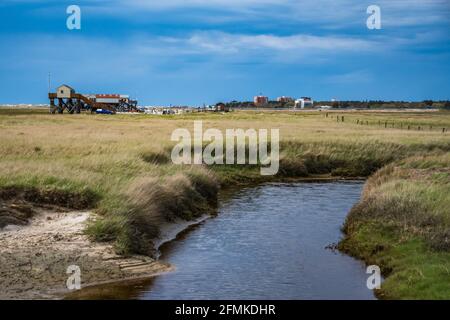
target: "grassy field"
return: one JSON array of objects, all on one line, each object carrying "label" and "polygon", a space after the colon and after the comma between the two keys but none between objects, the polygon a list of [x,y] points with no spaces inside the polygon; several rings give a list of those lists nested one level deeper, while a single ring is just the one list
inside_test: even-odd
[{"label": "grassy field", "polygon": [[[353,208],[344,226],[346,236],[340,245],[341,249],[368,262],[380,265],[387,277],[378,295],[384,298],[450,298],[450,155],[450,132],[443,133],[442,128],[450,129],[450,112],[328,112],[328,118],[324,112],[236,112],[225,114],[191,114],[171,116],[125,115],[51,115],[35,110],[16,111],[0,109],[0,198],[19,197],[31,202],[55,204],[77,209],[93,208],[98,214],[86,231],[97,241],[113,241],[119,253],[153,253],[151,239],[158,235],[160,224],[180,217],[188,220],[214,209],[219,188],[245,183],[276,179],[307,177],[369,177],[360,203]],[[170,162],[171,134],[175,128],[186,128],[193,131],[193,120],[203,120],[205,128],[280,129],[281,145],[280,173],[274,177],[259,176],[259,168],[252,166],[176,166]],[[336,120],[344,115],[344,122]]]}]

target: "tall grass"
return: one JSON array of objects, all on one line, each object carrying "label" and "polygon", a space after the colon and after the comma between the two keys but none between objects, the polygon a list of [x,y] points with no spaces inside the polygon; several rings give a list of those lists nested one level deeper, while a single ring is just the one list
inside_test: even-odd
[{"label": "tall grass", "polygon": [[[341,249],[369,262],[380,265],[388,276],[379,295],[386,298],[434,298],[449,299],[450,295],[450,223],[450,155],[447,151],[433,155],[425,156],[416,156],[388,165],[369,178],[364,189],[362,200],[352,209],[345,222],[344,229],[346,236],[340,245]],[[406,279],[410,286],[404,285]]]},{"label": "tall grass", "polygon": [[117,251],[122,254],[137,253],[153,255],[154,251],[152,240],[159,236],[159,227],[165,223],[177,221],[175,219],[191,220],[203,214],[209,213],[215,207],[218,189],[218,185],[215,176],[206,169],[195,168],[183,173],[179,173],[166,177],[158,177],[145,176],[134,179],[127,188],[121,206],[121,210],[108,211],[102,218],[92,222],[86,232],[99,241],[115,241]]},{"label": "tall grass", "polygon": [[[108,117],[97,115],[50,115],[39,113],[8,113],[4,109],[0,114],[0,127],[2,138],[0,144],[0,190],[35,190],[31,201],[42,202],[44,198],[51,202],[75,208],[91,207],[97,214],[86,231],[96,241],[114,241],[118,252],[125,254],[134,253],[152,254],[152,239],[157,236],[161,225],[176,219],[191,219],[214,208],[220,186],[230,186],[244,182],[258,182],[267,179],[282,179],[288,177],[367,177],[384,166],[403,159],[410,159],[405,166],[433,166],[433,181],[444,181],[449,177],[435,168],[434,162],[442,161],[425,156],[450,152],[449,136],[438,132],[422,132],[359,126],[349,123],[337,123],[318,112],[237,112],[226,114],[194,114],[164,117],[139,115],[131,117],[123,115]],[[204,120],[204,129],[217,128],[223,131],[229,128],[280,129],[281,143],[281,158],[279,175],[275,177],[261,177],[259,167],[238,165],[228,166],[215,165],[208,168],[192,166],[174,166],[170,160],[171,142],[170,137],[173,130],[182,127],[193,131],[193,120]],[[399,182],[385,188],[400,189],[398,198],[392,195],[392,201],[400,201],[402,194],[409,194],[413,201],[420,188],[413,189]],[[427,122],[442,125],[450,122],[450,114],[425,114]],[[442,243],[447,233],[443,231],[430,233],[427,243]],[[412,121],[422,122],[420,116],[400,113],[377,115],[375,117],[410,117]],[[437,196],[445,191],[441,186],[432,193],[424,193],[424,197],[434,198],[436,202],[446,203]],[[415,202],[405,203],[403,208],[414,207]],[[346,117],[361,117],[356,113],[346,113]],[[442,168],[448,168],[448,162],[439,162]],[[370,181],[369,188],[376,184],[375,180]],[[385,197],[390,198],[390,191],[385,191]]]}]

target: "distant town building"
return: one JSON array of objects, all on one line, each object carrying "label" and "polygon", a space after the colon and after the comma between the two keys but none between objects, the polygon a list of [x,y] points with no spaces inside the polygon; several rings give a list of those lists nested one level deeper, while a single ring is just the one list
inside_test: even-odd
[{"label": "distant town building", "polygon": [[295,108],[299,108],[303,109],[305,108],[309,108],[313,107],[314,102],[313,101],[311,97],[303,97],[301,98],[296,100],[295,103]]},{"label": "distant town building", "polygon": [[287,103],[293,101],[293,98],[285,96],[282,96],[277,98],[277,102],[283,103]]},{"label": "distant town building", "polygon": [[268,97],[264,96],[255,96],[254,99],[254,103],[256,107],[259,107],[267,105],[269,101]]},{"label": "distant town building", "polygon": [[229,111],[229,107],[228,107],[223,103],[217,103],[215,106],[215,110],[221,112],[227,112]]}]

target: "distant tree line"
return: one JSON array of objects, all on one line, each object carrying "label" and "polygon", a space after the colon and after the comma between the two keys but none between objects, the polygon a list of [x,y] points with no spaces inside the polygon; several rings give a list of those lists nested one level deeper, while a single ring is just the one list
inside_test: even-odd
[{"label": "distant tree line", "polygon": [[[232,101],[230,102],[224,103],[225,106],[229,108],[254,108],[256,107],[253,101]],[[295,101],[283,102],[274,101],[270,101],[263,107],[268,108],[285,108],[294,107]]]},{"label": "distant tree line", "polygon": [[314,106],[328,105],[334,108],[354,108],[377,109],[391,109],[406,108],[410,109],[413,108],[422,109],[433,108],[450,109],[450,101],[446,100],[442,101],[425,100],[420,102],[398,101],[371,100],[364,101],[315,101]]},{"label": "distant tree line", "polygon": [[[325,106],[330,106],[337,109],[355,108],[372,109],[396,109],[400,108],[411,109],[418,109],[437,108],[446,110],[450,110],[450,100],[444,100],[435,101],[431,100],[426,100],[418,102],[402,101],[369,100],[361,101],[346,100],[342,101],[314,101],[314,107]],[[255,108],[255,104],[251,101],[232,101],[223,104],[228,108]],[[294,101],[285,102],[269,101],[265,108],[290,108],[294,107],[295,103]]]}]

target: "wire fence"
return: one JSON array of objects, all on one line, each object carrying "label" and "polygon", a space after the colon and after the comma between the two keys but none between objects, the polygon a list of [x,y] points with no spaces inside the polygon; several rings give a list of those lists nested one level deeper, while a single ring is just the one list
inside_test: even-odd
[{"label": "wire fence", "polygon": [[448,132],[448,128],[440,126],[428,124],[419,124],[411,123],[406,121],[386,120],[379,120],[359,118],[349,118],[343,115],[331,115],[326,112],[325,117],[331,119],[336,119],[336,122],[345,123],[353,123],[357,125],[366,126],[376,126],[381,128],[390,129],[395,129],[415,131],[427,131],[440,132],[444,134]]}]

